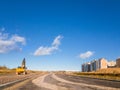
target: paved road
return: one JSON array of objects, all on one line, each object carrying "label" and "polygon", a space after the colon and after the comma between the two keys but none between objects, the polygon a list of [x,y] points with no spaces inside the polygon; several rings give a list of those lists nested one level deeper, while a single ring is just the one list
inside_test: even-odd
[{"label": "paved road", "polygon": [[115,82],[111,81],[101,80],[86,78],[81,78],[83,77],[69,75],[61,74],[48,73],[48,74],[43,75],[32,80],[31,80],[25,84],[14,90],[120,90],[120,82]]}]

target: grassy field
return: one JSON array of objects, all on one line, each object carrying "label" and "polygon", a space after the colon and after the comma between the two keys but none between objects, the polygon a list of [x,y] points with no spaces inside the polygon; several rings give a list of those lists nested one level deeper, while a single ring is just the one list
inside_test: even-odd
[{"label": "grassy field", "polygon": [[[12,74],[16,74],[16,68],[12,69],[7,68],[9,67],[4,66],[0,66],[0,75]],[[42,71],[37,71],[31,70],[27,70],[27,74],[32,73],[39,73],[37,72],[42,73]]]},{"label": "grassy field", "polygon": [[108,68],[106,69],[102,69],[97,71],[97,72],[102,73],[109,73],[116,74],[120,74],[120,68]]},{"label": "grassy field", "polygon": [[2,74],[6,74],[15,73],[15,70],[9,70],[11,69],[7,70],[0,70],[0,76]]},{"label": "grassy field", "polygon": [[0,76],[2,74],[15,73],[15,69],[10,69],[5,66],[0,66]]},{"label": "grassy field", "polygon": [[120,68],[110,68],[106,69],[102,69],[95,72],[75,72],[74,75],[85,76],[85,77],[98,78],[102,79],[115,80],[120,80]]}]

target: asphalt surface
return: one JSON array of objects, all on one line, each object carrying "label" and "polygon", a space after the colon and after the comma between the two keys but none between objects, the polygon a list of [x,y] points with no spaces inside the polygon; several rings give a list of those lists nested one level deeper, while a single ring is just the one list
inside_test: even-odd
[{"label": "asphalt surface", "polygon": [[69,75],[63,74],[59,74],[50,73],[46,74],[41,76],[41,75],[36,78],[30,80],[26,83],[25,83],[21,86],[20,86],[13,90],[120,90],[120,82],[110,81],[105,80],[93,79],[89,78],[85,78],[78,76]]}]

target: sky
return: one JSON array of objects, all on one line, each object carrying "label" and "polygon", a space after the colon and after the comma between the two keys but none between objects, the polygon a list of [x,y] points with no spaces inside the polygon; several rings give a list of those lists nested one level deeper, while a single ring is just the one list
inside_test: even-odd
[{"label": "sky", "polygon": [[101,58],[105,58],[109,61],[116,61],[117,58],[120,57],[120,1],[118,0],[0,0],[0,66],[4,65],[10,68],[15,68],[21,65],[23,58],[26,58],[27,69],[38,70],[50,70],[48,71],[57,70],[74,70],[81,71],[81,64],[92,61],[92,60]]}]

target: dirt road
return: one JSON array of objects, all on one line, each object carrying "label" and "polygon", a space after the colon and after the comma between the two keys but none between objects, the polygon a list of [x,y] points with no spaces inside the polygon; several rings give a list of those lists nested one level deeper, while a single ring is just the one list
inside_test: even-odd
[{"label": "dirt road", "polygon": [[25,82],[21,82],[24,84],[18,85],[19,86],[15,89],[11,89],[14,90],[120,90],[120,82],[111,81],[101,80],[96,79],[84,78],[77,76],[75,76],[63,74],[48,73],[41,76],[41,74],[39,77],[29,80]]}]

